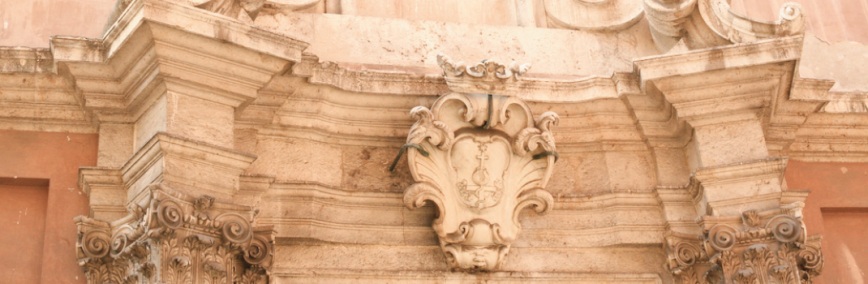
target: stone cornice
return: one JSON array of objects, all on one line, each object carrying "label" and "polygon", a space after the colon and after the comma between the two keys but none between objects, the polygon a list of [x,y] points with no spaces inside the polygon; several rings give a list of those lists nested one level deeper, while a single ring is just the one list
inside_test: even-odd
[{"label": "stone cornice", "polygon": [[112,187],[110,188],[119,187],[122,191],[123,181],[123,177],[120,169],[93,167],[88,167],[79,169],[79,185],[85,194],[90,195],[95,188],[104,187]]},{"label": "stone cornice", "polygon": [[0,127],[7,129],[30,131],[66,131],[84,133],[92,133],[97,131],[98,126],[94,123],[91,113],[82,107],[84,103],[80,92],[75,89],[75,82],[67,76],[55,74],[52,57],[48,50],[42,49],[20,48],[0,48],[0,107]]},{"label": "stone cornice", "polygon": [[770,158],[765,160],[747,162],[730,165],[725,165],[708,168],[704,168],[697,170],[694,176],[701,183],[707,185],[712,185],[722,183],[735,183],[748,180],[754,180],[759,177],[772,177],[781,178],[786,167],[787,160],[782,158]]},{"label": "stone cornice", "polygon": [[213,37],[229,43],[295,62],[300,62],[303,51],[309,44],[301,40],[250,26],[248,23],[216,15],[211,12],[194,7],[163,0],[135,0],[127,7],[115,22],[105,33],[103,41],[105,48],[105,58],[109,58],[120,49],[127,36],[144,21],[161,24],[171,27],[180,28],[189,33],[206,37]]},{"label": "stone cornice", "polygon": [[[342,242],[360,244],[380,244],[403,245],[416,242],[421,242],[432,245],[436,243],[426,220],[434,216],[433,208],[426,207],[422,210],[410,211],[403,210],[402,193],[370,192],[348,192],[336,187],[310,182],[275,181],[262,196],[260,206],[263,210],[259,216],[259,223],[275,226],[278,239],[309,239],[327,242]],[[659,211],[659,202],[653,193],[612,193],[588,197],[557,197],[553,210],[544,217],[528,219],[533,225],[535,231],[525,231],[522,238],[514,244],[518,247],[544,246],[549,247],[584,248],[600,246],[659,244],[665,225]],[[643,218],[624,220],[614,223],[610,221],[619,215],[641,213]],[[290,211],[266,209],[268,208],[295,208]],[[562,236],[556,240],[551,239],[551,235]],[[318,208],[314,212],[304,208]]]},{"label": "stone cornice", "polygon": [[2,46],[0,49],[0,73],[54,73],[53,59],[53,55],[49,49],[39,48],[17,47],[12,47]]},{"label": "stone cornice", "polygon": [[[858,114],[859,106],[842,109],[842,102],[861,102],[863,94],[830,92],[833,82],[826,80],[797,78],[796,61],[800,56],[802,40],[801,36],[761,40],[751,43],[697,50],[671,55],[664,55],[636,60],[635,66],[645,93],[653,95],[659,92],[665,99],[656,112],[637,110],[637,116],[650,143],[660,139],[658,134],[653,134],[659,129],[672,131],[679,124],[671,122],[660,124],[670,103],[677,112],[676,120],[689,122],[693,127],[744,120],[761,120],[769,150],[773,155],[788,156],[793,159],[815,161],[865,161],[867,151],[862,146],[868,139],[861,130],[867,127]],[[630,96],[631,103],[650,104],[634,96]],[[754,76],[757,72],[766,76]]]},{"label": "stone cornice", "polygon": [[[318,57],[306,53],[302,61],[298,64],[293,65],[292,74],[298,76],[307,78],[310,83],[318,85],[328,85],[344,91],[362,93],[408,95],[439,95],[449,91],[465,91],[474,90],[478,93],[489,93],[513,96],[530,102],[551,103],[571,103],[611,98],[617,98],[622,94],[629,92],[639,92],[638,86],[631,74],[613,74],[607,77],[597,76],[568,79],[560,78],[556,79],[530,73],[518,80],[512,75],[506,76],[513,79],[504,78],[504,83],[495,83],[494,74],[489,81],[468,75],[463,70],[460,76],[449,75],[445,80],[443,74],[431,73],[428,69],[397,71],[378,70],[376,66],[348,66],[333,62],[320,62]],[[465,70],[469,69],[464,63],[453,63],[455,69],[460,65]],[[486,63],[495,67],[496,62],[490,61]],[[480,87],[473,84],[482,84],[490,87]],[[499,68],[507,68],[502,63]],[[496,85],[495,89],[489,88]]]},{"label": "stone cornice", "polygon": [[[191,140],[165,133],[157,133],[122,166],[120,170],[123,176],[124,186],[129,192],[128,200],[133,201],[141,198],[146,186],[154,182],[168,182],[178,187],[182,186],[200,189],[222,197],[232,196],[238,189],[238,176],[255,160],[255,156],[230,149]],[[195,165],[202,171],[209,172],[209,175],[192,175],[184,169]]]},{"label": "stone cornice", "polygon": [[[565,80],[537,77],[530,71],[519,84],[511,84],[509,92],[542,108],[567,104],[607,105],[609,100],[625,105],[635,116],[632,129],[620,123],[620,119],[603,121],[597,129],[563,127],[564,151],[606,151],[610,149],[637,150],[643,142],[654,147],[679,148],[685,146],[690,129],[683,124],[683,116],[694,115],[695,122],[717,120],[716,115],[699,115],[695,111],[719,105],[716,111],[730,118],[751,119],[751,115],[770,115],[766,129],[770,151],[798,159],[858,161],[865,158],[858,145],[864,141],[858,135],[833,142],[824,140],[842,136],[812,129],[836,129],[836,123],[803,123],[827,98],[837,96],[825,90],[828,81],[801,79],[787,81],[793,72],[789,64],[799,57],[801,37],[789,37],[636,60],[636,76],[628,74]],[[387,116],[391,123],[366,122],[367,131],[344,131],[338,125],[351,121],[344,118],[317,116],[280,109],[294,101],[283,95],[257,102],[257,97],[268,90],[251,91],[271,78],[268,71],[228,85],[224,90],[190,82],[205,80],[222,80],[207,72],[239,64],[238,59],[213,60],[214,52],[240,49],[226,45],[241,45],[244,39],[220,39],[215,33],[215,27],[223,24],[240,28],[245,24],[222,18],[208,25],[178,28],[179,20],[163,15],[177,13],[196,21],[214,16],[202,10],[157,0],[135,1],[103,40],[55,37],[50,52],[43,50],[20,50],[13,52],[40,64],[40,73],[52,70],[45,61],[60,62],[60,73],[72,74],[71,79],[82,92],[69,89],[64,91],[71,104],[64,106],[48,105],[23,102],[8,105],[25,113],[69,113],[55,122],[17,116],[2,120],[13,126],[17,120],[40,125],[21,129],[26,130],[79,129],[75,131],[96,132],[88,110],[96,110],[99,120],[129,122],[139,116],[157,95],[174,89],[205,99],[239,107],[238,124],[259,127],[274,123],[289,136],[336,137],[351,143],[391,145],[408,122],[403,113]],[[329,91],[342,90],[347,94],[361,94],[409,99],[413,97],[433,97],[448,88],[444,80],[433,72],[384,70],[336,63],[322,63],[312,54],[302,54],[300,44],[291,56],[284,52],[272,52],[285,60],[300,62],[282,76],[300,76],[309,84]],[[737,79],[714,85],[703,93],[712,94],[731,84],[752,82],[746,96],[731,96],[730,101],[708,100],[701,104],[679,102],[674,106],[650,94],[647,82],[667,87],[667,77],[689,75],[716,76],[741,67],[768,70],[779,68],[780,80]],[[185,75],[178,80],[161,74],[180,74],[193,67],[183,64],[187,56],[210,57],[214,64],[200,66],[200,75]],[[200,36],[219,38],[223,44],[193,52],[190,39]],[[246,62],[244,72],[266,69],[277,70],[279,66]],[[753,109],[734,116],[727,108]],[[668,99],[675,99],[673,90],[665,90]],[[24,64],[29,67],[19,71],[34,71],[35,65]],[[328,99],[336,109],[343,103]],[[706,87],[700,79],[695,87]],[[246,52],[268,53],[267,49]],[[55,108],[53,112],[44,112],[45,107]],[[855,149],[854,153],[845,153],[846,149]],[[270,33],[274,37],[288,37]],[[367,138],[359,136],[375,134]]]},{"label": "stone cornice", "polygon": [[[276,104],[269,103],[260,107],[258,101],[251,104],[254,108],[240,112],[240,116],[257,120],[246,121],[235,127],[244,128],[255,127],[261,135],[303,138],[333,144],[368,145],[389,146],[399,143],[398,139],[406,134],[406,128],[411,123],[406,111],[420,100],[434,100],[432,95],[404,94],[362,93],[338,90],[333,87],[307,83],[285,76],[275,79],[280,85],[262,90],[270,94],[276,92],[288,93],[281,107],[275,109]],[[558,133],[566,152],[620,150],[629,151],[646,149],[629,110],[618,96],[638,92],[638,87],[630,76],[622,73],[612,77],[595,81],[606,81],[605,86],[590,86],[569,90],[574,96],[565,96],[563,100],[554,99],[538,102],[531,101],[534,108],[558,111],[569,114],[561,118],[562,132]],[[595,99],[583,97],[587,95],[599,97]],[[270,113],[274,109],[273,118]]]},{"label": "stone cornice", "polygon": [[[163,92],[179,90],[201,98],[233,106],[244,104],[256,97],[258,90],[276,74],[287,68],[287,62],[301,61],[301,52],[307,45],[299,40],[254,28],[240,22],[220,17],[193,7],[156,0],[134,1],[107,32],[103,39],[89,39],[56,37],[52,39],[52,51],[55,61],[63,64],[76,79],[77,86],[83,91],[87,108],[98,110],[101,120],[116,121],[134,121],[156,96]],[[223,84],[208,84],[209,81],[219,81]],[[234,54],[224,58],[223,54]]]},{"label": "stone cornice", "polygon": [[[118,168],[94,167],[84,167],[79,170],[79,185],[88,196],[95,215],[100,216],[107,212],[116,212],[128,204],[138,202],[147,197],[147,188],[154,183],[165,183],[182,189],[201,190],[222,198],[229,198],[242,191],[250,191],[256,182],[248,178],[242,189],[240,174],[256,159],[253,155],[164,133],[157,133],[122,166]],[[208,174],[192,174],[189,168],[198,168]],[[248,199],[243,202],[252,203]]]},{"label": "stone cornice", "polygon": [[634,60],[635,71],[644,83],[650,81],[673,76],[681,76],[705,72],[713,70],[730,69],[796,60],[800,58],[803,38],[799,36],[763,40],[751,43],[737,44],[726,46],[648,57]]},{"label": "stone cornice", "polygon": [[410,94],[415,95],[437,95],[449,91],[442,77],[434,74],[424,74],[408,71],[381,71],[371,68],[350,68],[334,62],[321,62],[318,56],[305,52],[299,64],[294,64],[291,70],[292,75],[307,78],[308,83],[331,86],[341,90],[353,92],[404,95]]}]

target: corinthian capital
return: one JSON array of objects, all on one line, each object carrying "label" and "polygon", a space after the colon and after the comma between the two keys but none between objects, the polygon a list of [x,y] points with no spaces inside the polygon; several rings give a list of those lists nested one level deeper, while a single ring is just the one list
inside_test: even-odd
[{"label": "corinthian capital", "polygon": [[254,212],[252,208],[220,202],[209,196],[191,197],[160,186],[150,186],[148,198],[141,203],[131,203],[128,207],[129,215],[111,223],[82,216],[76,217],[79,233],[77,244],[79,263],[85,271],[89,283],[198,283],[205,281],[212,283],[265,283],[273,252],[272,229],[267,227],[257,227],[253,225]]},{"label": "corinthian capital", "polygon": [[802,203],[784,205],[781,209],[760,212],[753,210],[743,212],[741,218],[705,216],[702,222],[704,232],[700,239],[674,241],[669,245],[670,271],[683,283],[812,283],[813,278],[822,271],[823,261],[819,238],[807,238],[804,225],[800,215]]}]

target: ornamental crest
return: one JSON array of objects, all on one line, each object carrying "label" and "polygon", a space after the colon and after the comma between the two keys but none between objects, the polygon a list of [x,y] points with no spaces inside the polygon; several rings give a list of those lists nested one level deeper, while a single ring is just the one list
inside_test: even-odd
[{"label": "ornamental crest", "polygon": [[413,109],[410,114],[418,120],[411,128],[405,148],[413,148],[408,154],[409,167],[415,182],[404,193],[404,204],[410,208],[417,208],[429,201],[438,207],[439,215],[433,225],[449,264],[453,269],[467,271],[494,270],[499,267],[521,228],[518,222],[518,213],[525,208],[532,208],[540,214],[551,210],[553,198],[544,188],[551,174],[557,156],[554,139],[549,127],[557,123],[558,117],[554,112],[545,112],[535,120],[527,104],[513,97],[479,94],[450,93],[439,98],[430,109],[420,106]]},{"label": "ornamental crest", "polygon": [[[492,207],[498,203],[503,193],[503,176],[505,172],[505,165],[509,165],[509,143],[505,139],[495,136],[480,136],[462,135],[457,138],[450,154],[450,160],[460,181],[456,186],[462,202],[470,208],[481,209]],[[506,157],[506,163],[495,163],[491,161],[489,154]],[[475,157],[477,163],[475,168],[473,162],[467,160]]]}]

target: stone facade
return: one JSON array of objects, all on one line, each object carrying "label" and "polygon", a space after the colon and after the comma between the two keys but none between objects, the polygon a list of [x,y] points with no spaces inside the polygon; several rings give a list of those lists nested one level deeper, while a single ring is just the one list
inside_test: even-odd
[{"label": "stone facade", "polygon": [[[803,55],[817,45],[808,30],[811,10],[795,3],[782,4],[776,21],[761,21],[743,16],[733,9],[746,5],[723,0],[513,0],[433,1],[233,0],[121,0],[116,2],[102,37],[51,37],[50,48],[0,47],[0,128],[14,136],[30,131],[89,135],[92,160],[75,164],[79,208],[66,213],[68,230],[58,230],[56,239],[69,240],[67,255],[41,264],[66,263],[84,273],[37,276],[43,283],[229,283],[452,282],[683,283],[845,283],[847,269],[823,275],[826,255],[840,255],[823,249],[833,226],[817,235],[809,219],[843,207],[863,215],[868,203],[838,201],[823,192],[864,193],[863,188],[833,182],[815,184],[792,176],[812,174],[802,163],[848,165],[856,181],[868,182],[868,153],[868,98],[863,78],[822,78],[824,64],[804,62]],[[33,167],[24,176],[56,181]],[[859,253],[848,265],[858,267],[868,256]],[[9,154],[8,166],[31,159]],[[13,149],[27,143],[1,140]],[[0,170],[0,184],[11,174]]]}]

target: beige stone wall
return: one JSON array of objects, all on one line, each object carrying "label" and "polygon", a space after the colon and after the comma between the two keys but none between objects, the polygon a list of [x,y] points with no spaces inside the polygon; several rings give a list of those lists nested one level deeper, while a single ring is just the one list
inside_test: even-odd
[{"label": "beige stone wall", "polygon": [[[195,282],[206,277],[254,280],[269,276],[274,282],[407,281],[562,281],[574,283],[658,283],[692,279],[708,271],[735,271],[746,266],[725,256],[760,257],[752,251],[764,248],[789,268],[760,278],[817,274],[820,241],[802,230],[802,209],[808,193],[787,187],[784,176],[789,160],[868,163],[868,124],[864,94],[840,91],[865,82],[854,76],[825,78],[808,57],[827,59],[814,36],[803,37],[795,7],[780,24],[733,17],[722,0],[701,0],[688,7],[667,7],[677,1],[470,1],[462,12],[483,13],[476,18],[456,11],[460,1],[446,1],[437,7],[421,1],[388,1],[373,7],[370,1],[268,1],[263,7],[236,0],[191,1],[135,0],[102,38],[58,37],[51,40],[51,49],[0,48],[0,125],[4,129],[98,133],[96,167],[80,168],[78,179],[91,211],[77,219],[76,257],[92,283],[134,281]],[[387,168],[401,147],[410,147],[393,172]],[[489,184],[488,171],[503,181]],[[810,78],[798,67],[816,71]],[[720,275],[730,282],[736,274]]]}]

